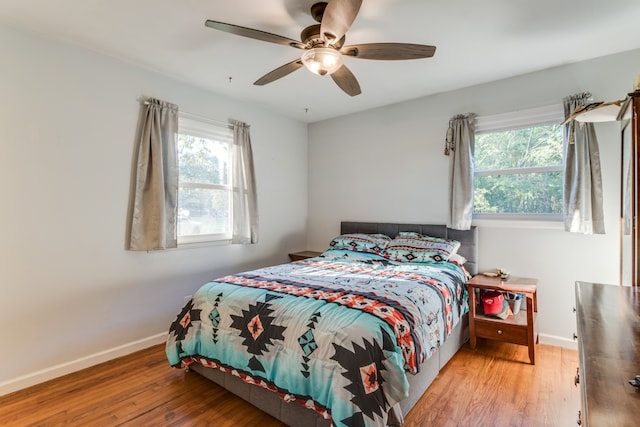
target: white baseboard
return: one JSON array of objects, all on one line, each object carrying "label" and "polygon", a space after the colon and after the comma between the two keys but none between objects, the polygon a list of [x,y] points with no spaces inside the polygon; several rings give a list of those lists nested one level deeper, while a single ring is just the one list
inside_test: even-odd
[{"label": "white baseboard", "polygon": [[553,346],[565,348],[577,351],[577,342],[573,340],[564,337],[552,336],[554,335],[539,334],[539,344],[545,344]]},{"label": "white baseboard", "polygon": [[0,382],[0,396],[4,395],[71,373],[126,355],[139,351],[166,341],[167,333],[162,333],[139,340],[74,360],[19,377],[2,382]]},{"label": "white baseboard", "polygon": [[[0,396],[4,395],[71,373],[123,356],[139,351],[166,341],[167,333],[162,333],[129,343],[68,362],[26,375],[5,381],[0,383]],[[577,342],[566,338],[551,335],[539,334],[539,343],[571,349],[577,350]]]}]

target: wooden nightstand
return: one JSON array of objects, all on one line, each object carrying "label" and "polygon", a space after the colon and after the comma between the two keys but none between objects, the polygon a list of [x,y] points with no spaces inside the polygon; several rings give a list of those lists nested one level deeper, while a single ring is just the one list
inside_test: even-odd
[{"label": "wooden nightstand", "polygon": [[[490,277],[482,275],[477,275],[467,282],[469,294],[469,321],[470,347],[475,350],[478,337],[503,341],[528,346],[529,350],[529,356],[531,364],[535,364],[535,345],[538,341],[536,324],[537,316],[537,279],[516,277],[509,277],[506,281],[496,277]],[[526,311],[521,310],[517,315],[513,315],[504,320],[496,317],[488,316],[478,313],[475,289],[501,291],[506,291],[524,294],[526,299]]]},{"label": "wooden nightstand", "polygon": [[289,257],[292,261],[296,261],[303,260],[309,258],[316,257],[322,254],[321,252],[311,251],[300,251],[302,252],[290,253],[289,252]]}]

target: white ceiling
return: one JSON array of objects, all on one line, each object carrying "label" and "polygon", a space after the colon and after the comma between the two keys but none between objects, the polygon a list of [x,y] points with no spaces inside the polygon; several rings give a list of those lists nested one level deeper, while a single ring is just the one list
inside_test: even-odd
[{"label": "white ceiling", "polygon": [[257,104],[303,122],[311,122],[595,57],[640,48],[640,0],[365,0],[353,25],[347,34],[347,44],[379,42],[399,42],[437,45],[434,58],[405,61],[377,61],[347,58],[345,62],[358,79],[363,93],[355,98],[344,94],[329,77],[319,77],[303,69],[265,86],[253,86],[254,81],[271,70],[295,59],[302,52],[298,49],[237,36],[206,28],[203,21],[211,19],[261,30],[298,40],[301,29],[315,23],[308,13],[314,0],[0,0],[0,22],[79,45],[224,95]]}]

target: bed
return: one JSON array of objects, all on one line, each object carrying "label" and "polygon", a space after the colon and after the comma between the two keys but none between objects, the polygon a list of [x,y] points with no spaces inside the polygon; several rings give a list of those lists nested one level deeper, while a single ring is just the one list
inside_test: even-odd
[{"label": "bed", "polygon": [[[475,228],[467,231],[449,229],[443,225],[342,222],[340,233],[319,257],[227,276],[205,284],[183,308],[170,327],[166,349],[169,362],[173,367],[190,369],[217,383],[288,425],[295,426],[372,426],[401,425],[405,414],[412,408],[443,367],[468,338],[468,313],[465,282],[477,269],[477,234]],[[420,243],[407,246],[407,241]]]}]

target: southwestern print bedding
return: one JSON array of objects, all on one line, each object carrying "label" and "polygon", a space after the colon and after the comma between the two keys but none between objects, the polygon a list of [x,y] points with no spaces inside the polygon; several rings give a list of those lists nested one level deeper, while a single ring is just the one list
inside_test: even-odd
[{"label": "southwestern print bedding", "polygon": [[286,401],[296,401],[318,412],[338,426],[385,426],[389,408],[407,396],[409,391],[406,372],[417,373],[421,365],[446,339],[448,334],[467,310],[466,280],[469,276],[465,269],[451,262],[413,263],[391,261],[376,254],[331,249],[319,257],[227,276],[203,285],[171,324],[166,350],[169,363],[175,367],[186,367],[193,363],[219,369],[277,393]]}]

